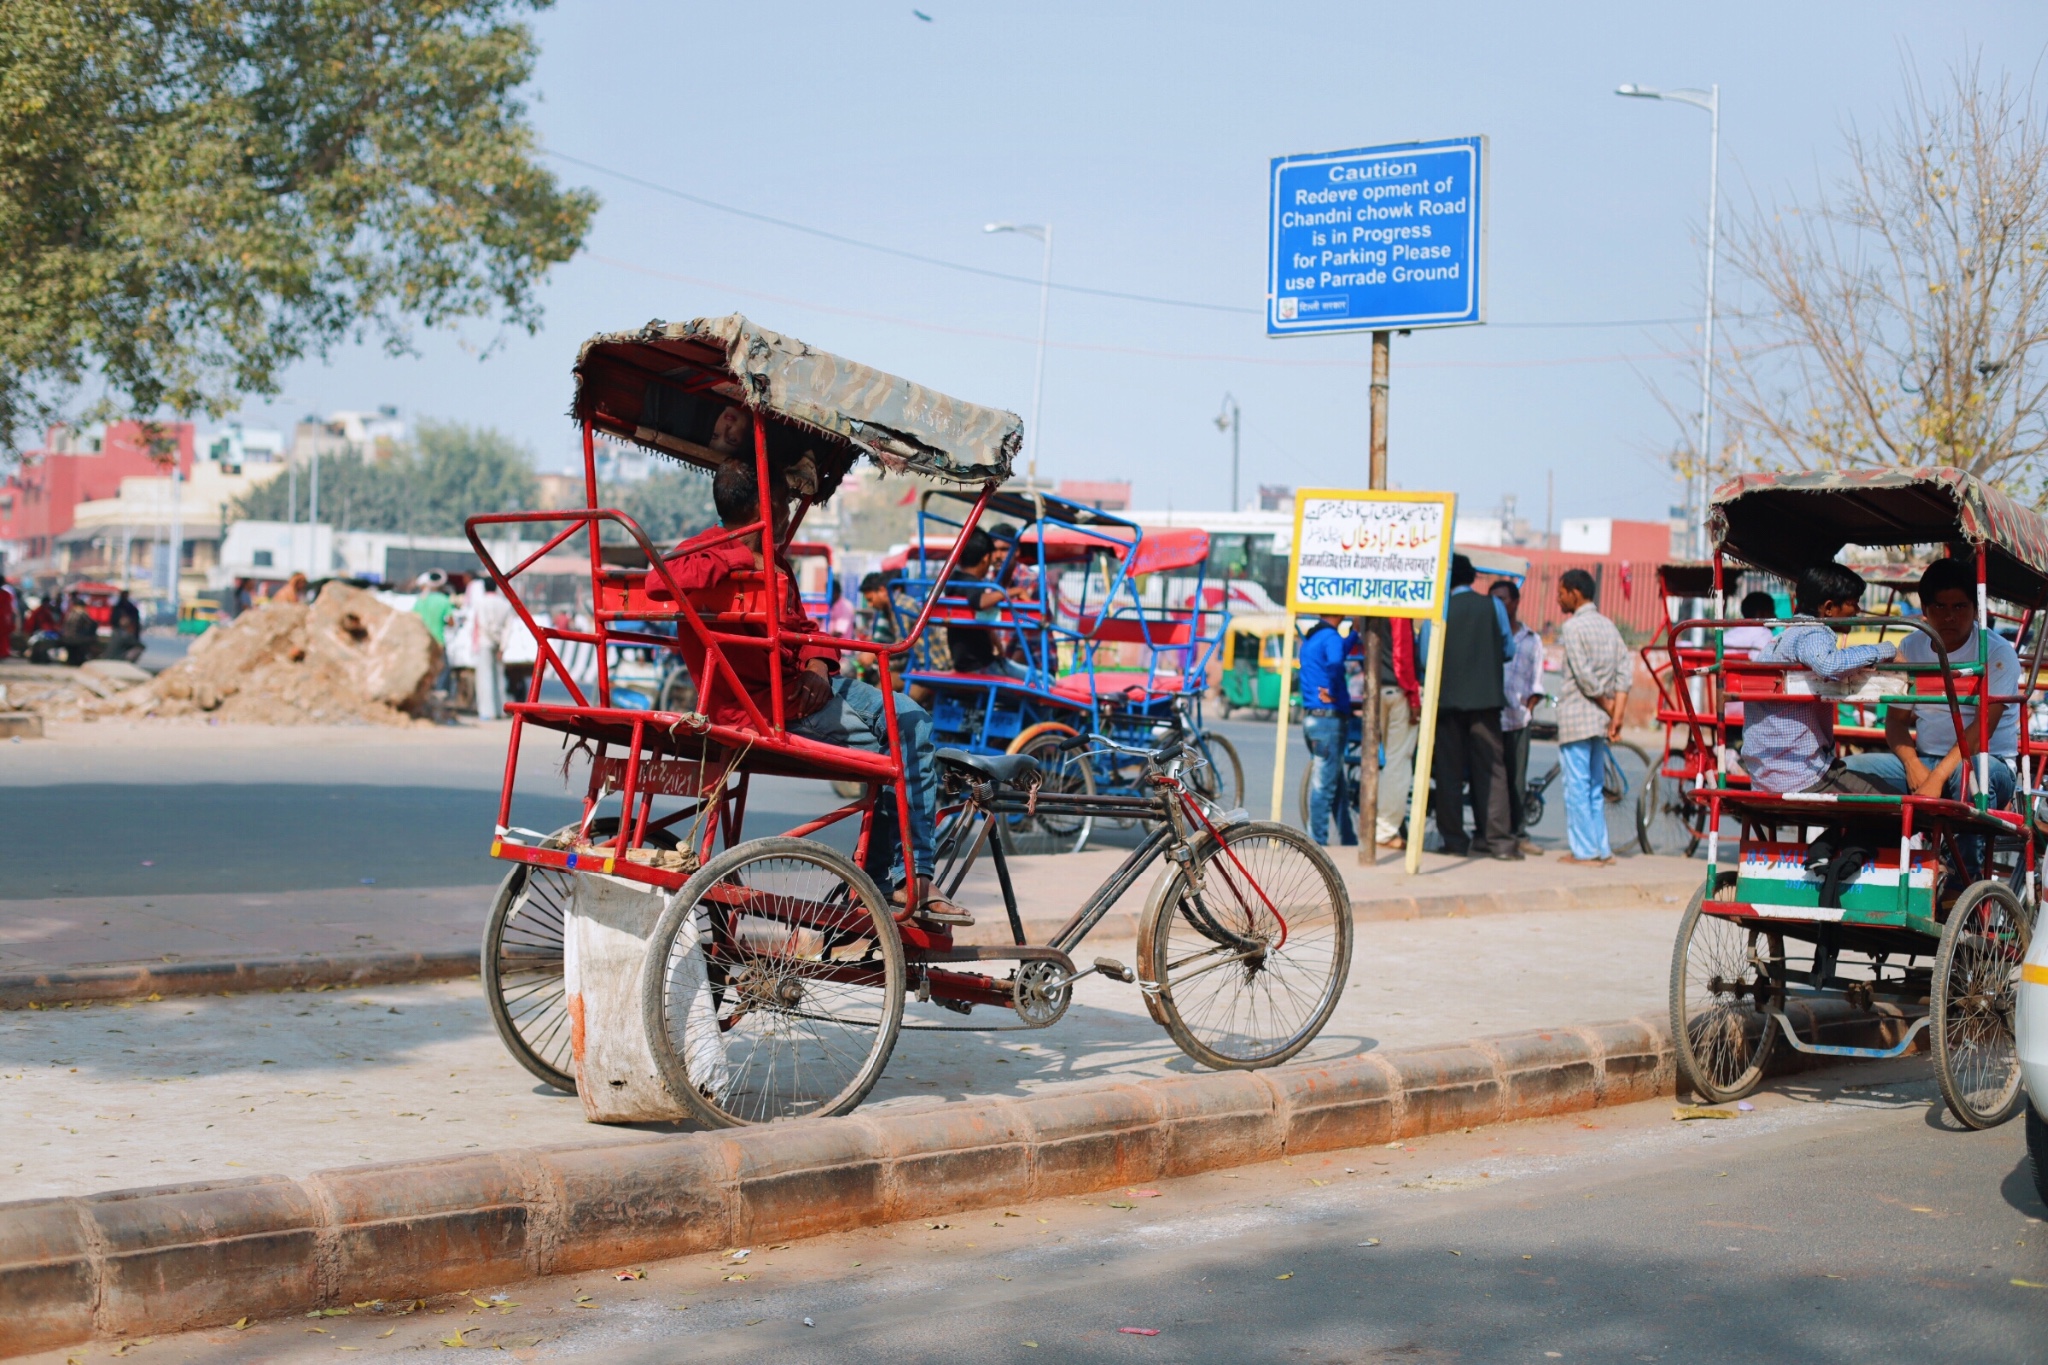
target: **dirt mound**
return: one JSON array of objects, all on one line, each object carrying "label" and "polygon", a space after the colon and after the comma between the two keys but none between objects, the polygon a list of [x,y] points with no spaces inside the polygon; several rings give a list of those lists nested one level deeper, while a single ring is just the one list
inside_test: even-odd
[{"label": "dirt mound", "polygon": [[186,658],[103,710],[169,718],[205,714],[234,722],[269,724],[356,723],[410,724],[421,715],[442,663],[442,652],[418,617],[388,607],[370,592],[331,582],[311,607],[269,601],[211,629],[196,640]]}]

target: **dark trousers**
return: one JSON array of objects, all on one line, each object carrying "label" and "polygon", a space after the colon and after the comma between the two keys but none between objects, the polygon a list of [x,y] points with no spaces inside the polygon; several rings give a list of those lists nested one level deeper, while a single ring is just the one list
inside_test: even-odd
[{"label": "dark trousers", "polygon": [[1511,833],[1519,840],[1528,836],[1525,801],[1530,740],[1530,727],[1526,726],[1503,733],[1505,750]]},{"label": "dark trousers", "polygon": [[[1483,853],[1507,853],[1518,847],[1511,831],[1507,769],[1498,708],[1467,710],[1445,708],[1438,711],[1433,767],[1435,816],[1444,851],[1463,856],[1476,841]],[[1462,787],[1469,780],[1474,810],[1486,812],[1482,828],[1469,837],[1464,829]]]}]

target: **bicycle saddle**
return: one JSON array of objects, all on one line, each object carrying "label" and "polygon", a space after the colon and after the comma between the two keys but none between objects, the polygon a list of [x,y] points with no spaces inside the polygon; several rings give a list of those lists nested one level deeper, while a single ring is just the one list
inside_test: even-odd
[{"label": "bicycle saddle", "polygon": [[1028,785],[1041,771],[1038,762],[1028,754],[1000,755],[983,755],[956,748],[941,748],[933,756],[941,763],[976,774],[999,785]]}]

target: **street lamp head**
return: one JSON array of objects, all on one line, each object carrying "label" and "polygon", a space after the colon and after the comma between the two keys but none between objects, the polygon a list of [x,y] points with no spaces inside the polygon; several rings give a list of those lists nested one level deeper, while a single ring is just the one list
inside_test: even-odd
[{"label": "street lamp head", "polygon": [[1644,98],[1661,98],[1661,93],[1653,88],[1631,83],[1619,85],[1615,92],[1618,96]]},{"label": "street lamp head", "polygon": [[1047,237],[1048,229],[1041,225],[1003,222],[985,224],[984,233],[1015,233],[1043,240]]}]

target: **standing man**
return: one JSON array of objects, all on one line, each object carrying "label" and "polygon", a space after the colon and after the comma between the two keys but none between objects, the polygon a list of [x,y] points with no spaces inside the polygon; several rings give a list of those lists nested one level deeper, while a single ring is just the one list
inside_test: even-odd
[{"label": "standing man", "polygon": [[476,708],[479,721],[495,721],[503,718],[504,683],[500,668],[500,654],[507,623],[514,619],[511,607],[499,592],[496,580],[485,575],[475,611],[473,657],[476,679]]},{"label": "standing man", "polygon": [[[1461,858],[1479,852],[1500,860],[1520,860],[1524,856],[1512,835],[1501,714],[1506,702],[1503,667],[1516,653],[1505,607],[1497,598],[1475,593],[1475,569],[1467,556],[1454,553],[1450,574],[1451,590],[1442,627],[1445,632],[1437,718],[1437,737],[1432,776],[1435,783],[1435,817],[1444,851]],[[1482,827],[1467,837],[1463,816],[1463,787],[1469,780],[1475,812],[1484,812]]]},{"label": "standing man", "polygon": [[0,576],[0,661],[10,657],[12,636],[15,628],[18,613],[14,591],[6,581],[4,576]]},{"label": "standing man", "polygon": [[1616,626],[1595,608],[1597,588],[1590,573],[1576,567],[1561,574],[1556,600],[1566,618],[1559,631],[1568,678],[1558,702],[1559,748],[1570,851],[1560,856],[1562,862],[1607,865],[1614,861],[1605,819],[1604,778],[1610,741],[1620,735],[1623,711],[1633,676],[1633,660]]},{"label": "standing man", "polygon": [[1331,813],[1335,810],[1340,843],[1352,847],[1358,843],[1351,800],[1343,780],[1347,748],[1358,740],[1360,732],[1345,673],[1345,658],[1362,644],[1362,634],[1355,633],[1348,641],[1339,628],[1344,616],[1324,613],[1300,647],[1299,674],[1303,704],[1303,731],[1311,756],[1309,832],[1318,845],[1327,845]]},{"label": "standing man", "polygon": [[1379,708],[1379,732],[1383,750],[1376,822],[1377,843],[1382,847],[1398,851],[1406,847],[1401,830],[1409,808],[1421,706],[1421,687],[1413,621],[1406,618],[1369,618],[1365,628],[1380,637],[1380,675],[1376,689]]},{"label": "standing man", "polygon": [[1525,801],[1532,710],[1541,698],[1540,676],[1544,650],[1539,636],[1519,619],[1520,588],[1512,580],[1502,579],[1493,584],[1489,592],[1505,607],[1514,653],[1504,666],[1504,689],[1507,700],[1500,717],[1505,749],[1512,836],[1524,855],[1541,851],[1528,838]]}]

